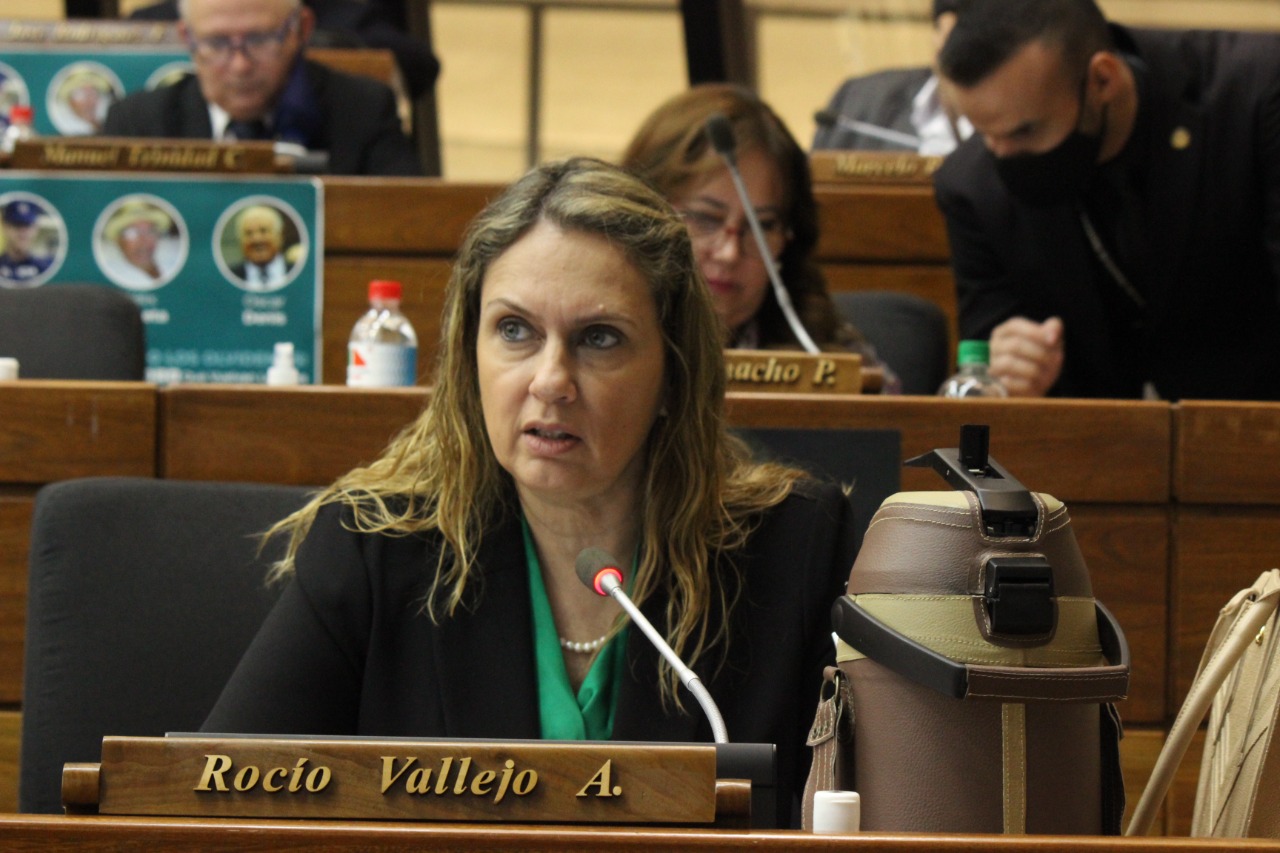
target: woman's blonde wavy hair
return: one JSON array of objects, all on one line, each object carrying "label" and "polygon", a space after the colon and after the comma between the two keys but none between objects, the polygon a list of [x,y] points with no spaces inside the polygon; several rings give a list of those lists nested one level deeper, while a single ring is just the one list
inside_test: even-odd
[{"label": "woman's blonde wavy hair", "polygon": [[[404,429],[374,463],[347,473],[266,534],[288,536],[285,557],[273,567],[275,579],[292,573],[297,550],[322,505],[346,503],[358,530],[389,535],[438,534],[444,542],[430,587],[426,608],[433,619],[445,618],[465,602],[464,594],[477,580],[476,555],[486,530],[506,512],[518,511],[513,480],[497,463],[483,423],[476,357],[481,292],[488,267],[538,222],[604,238],[621,251],[650,284],[662,331],[666,365],[664,415],[656,419],[646,446],[641,552],[632,595],[641,602],[660,591],[667,592],[667,639],[678,652],[695,661],[723,639],[738,589],[716,557],[742,546],[758,513],[784,499],[801,473],[785,467],[751,462],[745,446],[727,433],[724,416],[725,369],[719,324],[709,293],[698,272],[684,222],[663,197],[638,178],[599,160],[577,158],[536,167],[489,204],[468,229],[448,285],[433,393],[421,416]],[[677,679],[664,662],[663,696],[674,699]]]}]

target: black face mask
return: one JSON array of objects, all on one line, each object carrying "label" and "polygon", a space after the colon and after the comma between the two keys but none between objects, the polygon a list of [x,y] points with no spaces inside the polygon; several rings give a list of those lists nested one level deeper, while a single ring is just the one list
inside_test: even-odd
[{"label": "black face mask", "polygon": [[[1087,189],[1097,166],[1098,158],[1107,127],[1107,107],[1104,103],[1098,133],[1091,135],[1079,131],[1079,120],[1075,129],[1057,146],[1046,152],[994,158],[996,171],[1010,193],[1030,206],[1044,207],[1069,201],[1083,195]],[[1082,85],[1080,119],[1084,116],[1084,91]]]}]

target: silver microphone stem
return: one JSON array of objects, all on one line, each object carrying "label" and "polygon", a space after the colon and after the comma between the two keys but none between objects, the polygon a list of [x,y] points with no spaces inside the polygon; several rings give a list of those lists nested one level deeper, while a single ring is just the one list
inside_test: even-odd
[{"label": "silver microphone stem", "polygon": [[836,124],[843,129],[904,147],[911,150],[918,150],[921,143],[920,137],[839,115],[833,117]]},{"label": "silver microphone stem", "polygon": [[720,711],[700,679],[674,652],[659,633],[626,594],[618,580],[612,573],[599,577],[598,584],[622,606],[632,620],[646,635],[676,672],[681,681],[697,700],[711,725],[714,741],[718,743],[729,743],[727,729]]},{"label": "silver microphone stem", "polygon": [[736,166],[728,157],[724,159],[739,197],[744,207],[744,213],[763,261],[777,301],[794,334],[803,348],[810,354],[817,354],[821,351],[809,335],[796,314],[788,292],[782,282],[773,257],[769,249],[762,229],[740,174]]}]

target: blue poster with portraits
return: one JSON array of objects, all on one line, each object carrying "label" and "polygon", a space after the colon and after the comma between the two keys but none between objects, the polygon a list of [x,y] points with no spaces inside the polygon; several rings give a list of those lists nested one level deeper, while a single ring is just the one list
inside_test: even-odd
[{"label": "blue poster with portraits", "polygon": [[182,44],[134,46],[125,49],[63,44],[25,45],[5,44],[0,49],[0,128],[7,126],[10,109],[17,104],[33,106],[35,133],[42,136],[80,136],[100,133],[109,107],[128,94],[167,85],[194,69]]},{"label": "blue poster with portraits", "polygon": [[291,342],[303,383],[320,381],[323,230],[323,186],[317,178],[98,174],[60,174],[15,171],[0,173],[0,288],[29,288],[71,283],[94,283],[126,291],[140,307],[147,334],[147,379],[156,382],[263,382],[277,342]]}]

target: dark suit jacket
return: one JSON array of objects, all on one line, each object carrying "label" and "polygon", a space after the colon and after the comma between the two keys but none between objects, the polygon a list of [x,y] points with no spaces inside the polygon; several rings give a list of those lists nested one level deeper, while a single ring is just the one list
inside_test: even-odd
[{"label": "dark suit jacket", "polygon": [[[933,73],[926,67],[888,70],[849,79],[844,82],[830,100],[828,110],[839,115],[873,124],[880,127],[914,135],[918,132],[911,120],[913,100]],[[900,146],[837,126],[818,128],[813,143],[813,149],[905,150]]]},{"label": "dark suit jacket", "polygon": [[[341,73],[308,61],[304,65],[319,108],[319,128],[306,147],[329,152],[328,173],[351,175],[422,175],[422,168],[407,137],[402,132],[392,91],[374,80]],[[206,104],[195,76],[189,75],[173,85],[129,96],[110,107],[102,134],[113,136],[209,139],[213,135]]]},{"label": "dark suit jacket", "polygon": [[[342,510],[329,506],[322,511],[299,553],[297,573],[238,667],[203,728],[209,732],[329,734],[537,739],[541,736],[528,573],[518,519],[507,519],[484,536],[470,606],[435,623],[420,611],[430,572],[437,563],[438,538],[357,535],[341,525]],[[785,824],[790,797],[801,793],[810,758],[804,741],[817,704],[823,666],[834,662],[829,608],[842,590],[857,551],[850,504],[837,487],[808,482],[765,516],[743,552],[732,558],[743,579],[743,594],[733,614],[729,660],[717,669],[718,654],[694,666],[721,709],[731,741],[777,744],[781,818]],[[712,733],[694,698],[681,688],[685,712],[663,707],[657,686],[658,653],[633,625],[616,701],[614,740],[711,742]],[[666,595],[656,595],[641,608],[664,634]],[[722,567],[716,578],[733,577]]]},{"label": "dark suit jacket", "polygon": [[[345,37],[355,38],[355,45],[389,49],[394,53],[410,96],[415,98],[432,88],[439,72],[439,63],[430,45],[410,36],[395,25],[378,5],[364,0],[306,0],[305,4],[314,11],[318,33],[313,36],[313,44],[325,40],[336,41]],[[129,17],[134,20],[178,20],[177,0],[163,0],[157,3],[135,9]]]},{"label": "dark suit jacket", "polygon": [[1148,85],[1140,100],[1145,146],[1131,140],[1146,190],[1141,212],[1153,267],[1144,274],[1147,305],[1138,331],[1113,330],[1104,288],[1115,287],[1095,257],[1073,203],[1037,209],[1018,202],[1006,192],[979,137],[969,140],[949,158],[935,176],[936,198],[946,218],[957,285],[961,338],[986,338],[998,323],[1019,314],[1039,321],[1057,314],[1065,324],[1065,366],[1052,393],[1065,396],[1134,397],[1149,378],[1164,398],[1280,399],[1280,117],[1280,39],[1272,35],[1219,32],[1130,31],[1116,26],[1118,43],[1145,63]]}]

